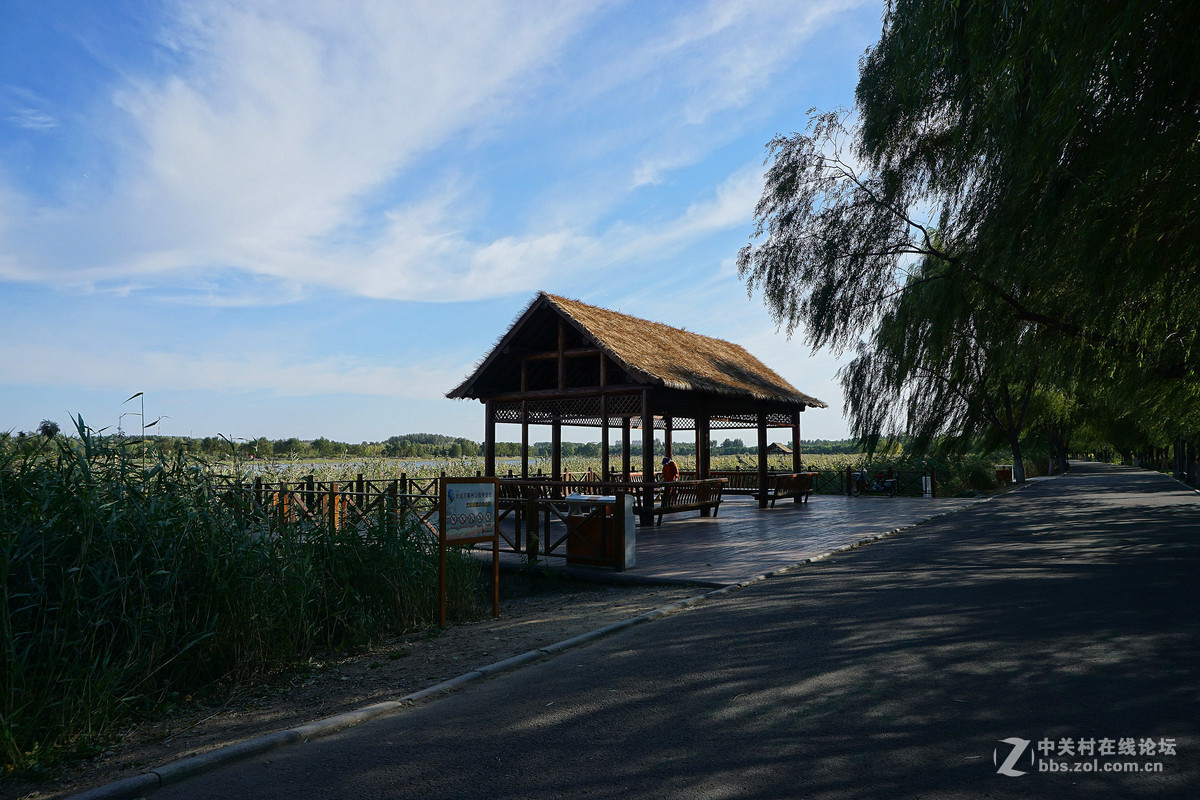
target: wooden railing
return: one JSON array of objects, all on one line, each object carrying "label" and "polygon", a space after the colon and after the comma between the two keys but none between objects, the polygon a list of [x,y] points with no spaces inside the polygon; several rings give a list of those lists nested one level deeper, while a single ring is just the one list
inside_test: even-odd
[{"label": "wooden railing", "polygon": [[[723,480],[661,482],[580,480],[556,481],[545,479],[501,478],[497,513],[502,520],[512,518],[512,529],[505,525],[501,527],[502,546],[512,552],[522,553],[531,558],[554,556],[566,556],[575,545],[577,521],[572,522],[562,536],[551,541],[543,535],[555,520],[564,521],[569,511],[567,496],[573,494],[611,496],[617,497],[617,507],[621,509],[624,496],[633,496],[633,510],[643,524],[650,524],[655,516],[662,513],[673,513],[719,502]],[[665,492],[680,497],[689,492],[704,499],[704,503],[690,505],[686,508],[668,503],[663,509]],[[565,543],[567,550],[560,552],[559,547]]]},{"label": "wooden railing", "polygon": [[[500,527],[501,547],[509,551],[522,554],[531,560],[554,557],[565,558],[568,564],[611,567],[620,570],[625,568],[625,520],[623,511],[633,484],[616,484],[591,480],[551,481],[544,479],[501,478],[497,513],[502,520],[511,516],[514,525]],[[614,504],[592,504],[585,513],[572,514],[572,504],[565,499],[570,494],[613,496]],[[551,530],[555,522],[562,522],[562,528]],[[616,513],[609,513],[608,508],[616,508]]]},{"label": "wooden railing", "polygon": [[409,519],[436,534],[434,515],[438,509],[438,478],[418,479],[403,475],[399,478],[383,480],[367,479],[360,475],[350,481],[319,481],[310,476],[299,481],[270,482],[258,478],[251,482],[217,479],[214,483],[219,497],[246,518],[269,527],[278,524],[308,524],[315,528],[338,530],[361,527],[381,520],[395,526]]},{"label": "wooden railing", "polygon": [[[924,478],[930,478],[932,496],[937,497],[937,483],[936,470],[932,468],[927,471],[910,470],[894,471],[892,475],[897,479],[897,495],[920,497],[924,495]],[[815,472],[813,494],[850,494],[851,476],[856,470],[848,468],[840,470],[801,470]],[[725,490],[726,494],[737,494],[758,495],[758,470],[712,470],[709,476],[725,478],[727,482]],[[768,473],[769,479],[773,480],[778,477],[797,473],[773,471]],[[681,471],[681,478],[691,478],[696,475],[695,470]],[[874,477],[878,470],[871,470],[870,477]]]},{"label": "wooden railing", "polygon": [[[712,470],[709,478],[717,478],[725,480],[725,493],[730,494],[758,495],[759,491],[759,474],[757,470]],[[790,471],[777,471],[768,471],[768,487],[772,486],[779,478],[791,478],[797,473]],[[695,474],[694,470],[681,473],[681,477],[691,478]]]},{"label": "wooden railing", "polygon": [[[938,484],[935,466],[926,471],[908,470],[883,470],[871,468],[867,470],[866,480],[868,485],[872,484],[877,476],[896,481],[896,487],[895,496],[923,497],[927,478],[931,497],[937,497]],[[855,474],[859,471],[852,468],[846,468],[841,475],[843,492],[849,494]]]},{"label": "wooden railing", "polygon": [[845,471],[841,470],[827,470],[825,471],[817,471],[817,476],[815,479],[814,494],[848,494]]},{"label": "wooden railing", "polygon": [[[440,477],[411,478],[403,473],[398,479],[367,479],[361,474],[348,481],[316,481],[313,477],[287,482],[218,480],[218,494],[239,512],[264,524],[305,522],[316,527],[335,530],[365,525],[378,518],[397,525],[409,519],[436,534]],[[537,554],[538,546],[529,531],[539,527],[536,515],[547,523],[565,513],[564,497],[573,493],[600,495],[632,495],[635,499],[635,511],[644,523],[650,522],[656,505],[662,506],[663,490],[673,484],[677,489],[696,482],[694,471],[683,472],[678,482],[602,481],[594,471],[577,474],[565,473],[565,480],[555,481],[540,475],[526,479],[501,477],[497,512],[501,520],[513,518],[512,533],[505,532],[505,541],[513,551]],[[708,480],[721,482],[724,493],[758,494],[758,471],[714,471]],[[814,478],[814,493],[849,493],[851,470],[817,472]],[[906,471],[894,473],[898,480],[898,495],[922,496],[924,477],[931,477],[936,497],[936,476],[926,472]],[[792,473],[772,472],[772,481]]]}]

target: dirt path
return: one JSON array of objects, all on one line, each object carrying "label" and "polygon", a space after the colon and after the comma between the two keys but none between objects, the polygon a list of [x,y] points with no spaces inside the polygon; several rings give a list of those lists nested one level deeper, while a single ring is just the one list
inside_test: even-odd
[{"label": "dirt path", "polygon": [[281,730],[385,700],[396,699],[483,666],[709,591],[698,587],[653,587],[564,584],[534,594],[502,600],[500,619],[486,617],[473,623],[396,638],[370,651],[350,657],[311,660],[307,665],[275,680],[244,688],[232,695],[189,704],[185,711],[125,732],[108,752],[89,762],[78,764],[58,779],[42,784],[12,782],[0,788],[0,800],[60,797],[137,774],[149,768],[266,733]]}]

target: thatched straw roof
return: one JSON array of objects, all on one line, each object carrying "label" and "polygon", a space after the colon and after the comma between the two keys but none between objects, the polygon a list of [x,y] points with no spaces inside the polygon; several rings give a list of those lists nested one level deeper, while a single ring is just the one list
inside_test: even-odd
[{"label": "thatched straw roof", "polygon": [[646,382],[676,389],[776,400],[803,402],[806,406],[825,407],[825,403],[803,394],[739,345],[553,295],[544,295],[549,301],[590,333],[600,347],[633,374],[644,376]]},{"label": "thatched straw roof", "polygon": [[639,383],[676,389],[744,398],[799,403],[809,407],[827,407],[826,403],[800,392],[743,348],[732,343],[542,292],[468,379],[447,396],[452,397],[477,397],[472,386],[494,361],[521,326],[529,322],[539,309],[551,308],[571,323]]}]

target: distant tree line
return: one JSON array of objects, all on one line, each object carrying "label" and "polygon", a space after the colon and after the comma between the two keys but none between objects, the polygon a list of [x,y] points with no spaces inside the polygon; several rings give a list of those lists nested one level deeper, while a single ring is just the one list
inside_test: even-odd
[{"label": "distant tree line", "polygon": [[[271,439],[264,437],[250,439],[221,436],[190,437],[182,436],[147,436],[146,440],[165,452],[178,452],[215,458],[294,459],[311,458],[449,458],[480,457],[484,455],[484,443],[441,434],[415,433],[392,436],[383,441],[354,443],[335,441],[322,436],[309,441],[297,438]],[[818,440],[803,442],[803,452],[814,454],[858,453],[859,449],[852,440]],[[722,441],[711,439],[710,448],[714,455],[751,455],[757,453],[757,446],[747,446],[743,440],[726,438]],[[561,444],[563,457],[600,458],[601,442],[578,443],[565,441]],[[59,425],[46,419],[36,432],[20,432],[14,435],[0,434],[2,438],[18,441],[54,438],[59,432]],[[518,458],[521,454],[520,442],[498,442],[496,446],[497,458]],[[551,458],[553,445],[549,442],[530,443],[530,457]],[[694,441],[673,442],[672,453],[681,456],[695,455]],[[643,446],[639,440],[631,443],[631,456],[640,458]],[[620,458],[621,449],[619,441],[610,445],[610,454]],[[655,441],[655,454],[665,455],[664,442]],[[126,439],[140,438],[126,435]]]},{"label": "distant tree line", "polygon": [[323,437],[307,440],[291,437],[284,439],[271,439],[264,437],[253,439],[239,439],[221,436],[209,436],[200,438],[180,437],[151,437],[163,448],[221,458],[237,455],[265,459],[314,458],[457,458],[482,455],[482,445],[467,439],[438,434],[417,433],[394,436],[382,441],[342,442]]}]

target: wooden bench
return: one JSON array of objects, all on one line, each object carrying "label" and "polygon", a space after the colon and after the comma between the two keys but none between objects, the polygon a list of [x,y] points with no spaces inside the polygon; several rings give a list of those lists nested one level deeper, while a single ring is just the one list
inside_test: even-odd
[{"label": "wooden bench", "polygon": [[758,471],[723,470],[725,471],[712,471],[709,477],[722,479],[726,481],[724,492],[731,494],[742,494],[757,495],[759,490],[758,483]]},{"label": "wooden bench", "polygon": [[804,473],[782,474],[772,475],[769,483],[768,496],[773,509],[778,499],[794,498],[797,503],[807,503],[814,489],[816,473],[808,472]]},{"label": "wooden bench", "polygon": [[[721,478],[700,481],[676,481],[661,485],[661,494],[656,494],[654,502],[647,515],[657,518],[656,525],[661,525],[663,516],[667,514],[712,509],[714,518],[719,511],[725,480]],[[641,515],[648,511],[642,506],[635,506],[635,513]]]},{"label": "wooden bench", "polygon": [[[773,472],[768,474],[767,495],[773,508],[777,499],[795,498],[799,503],[806,503],[814,490],[816,473],[809,472],[793,473],[783,473]],[[760,493],[758,471],[739,471],[713,471],[711,477],[726,479],[725,493],[749,495],[757,498]]]}]

